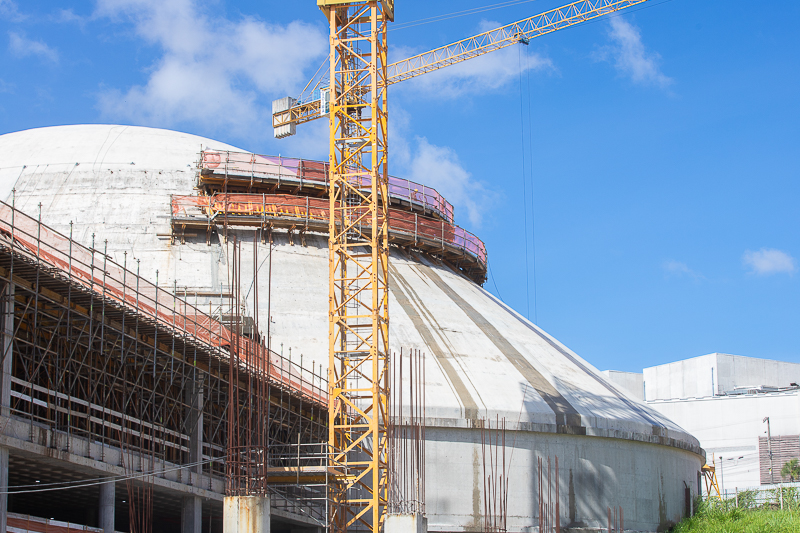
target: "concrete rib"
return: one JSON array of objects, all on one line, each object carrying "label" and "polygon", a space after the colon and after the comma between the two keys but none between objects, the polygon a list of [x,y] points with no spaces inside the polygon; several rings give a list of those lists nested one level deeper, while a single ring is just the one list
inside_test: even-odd
[{"label": "concrete rib", "polygon": [[585,427],[582,426],[580,414],[569,402],[488,320],[467,302],[438,276],[434,269],[421,263],[418,268],[423,269],[430,278],[470,319],[491,341],[531,385],[554,412],[559,432],[575,434],[585,434]]},{"label": "concrete rib", "polygon": [[655,434],[665,427],[663,423],[659,421],[652,416],[644,409],[628,398],[605,380],[598,376],[558,344],[522,318],[514,311],[505,304],[497,300],[496,297],[487,291],[484,291],[493,301],[508,311],[514,316],[530,330],[556,350],[613,394],[629,408],[641,416],[651,424]]},{"label": "concrete rib", "polygon": [[465,410],[465,418],[472,420],[477,420],[478,406],[463,381],[454,367],[450,359],[438,343],[429,327],[425,323],[422,317],[410,300],[409,296],[404,292],[403,287],[409,290],[408,284],[401,274],[390,264],[390,282],[393,294],[398,302],[412,322],[425,343],[431,350],[434,356],[448,378]]}]

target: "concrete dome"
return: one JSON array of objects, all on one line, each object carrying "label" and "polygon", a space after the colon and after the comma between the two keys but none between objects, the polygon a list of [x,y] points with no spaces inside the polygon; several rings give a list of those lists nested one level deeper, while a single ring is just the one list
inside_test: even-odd
[{"label": "concrete dome", "polygon": [[[482,529],[481,421],[505,416],[515,450],[509,476],[509,530],[534,531],[538,509],[535,479],[537,457],[559,456],[561,471],[561,525],[575,527],[604,527],[608,507],[623,506],[626,528],[652,532],[682,518],[686,486],[698,493],[698,474],[703,458],[697,440],[663,416],[617,389],[598,370],[478,285],[430,256],[394,249],[390,269],[390,339],[392,350],[419,349],[427,353],[427,509],[430,531],[477,531]],[[170,194],[191,195],[197,183],[196,164],[200,148],[241,151],[217,141],[171,131],[127,126],[92,125],[43,128],[0,136],[0,195],[15,188],[15,206],[36,217],[41,202],[42,221],[67,234],[71,230],[78,241],[104,249],[118,261],[140,259],[142,273],[164,286],[176,286],[194,295],[226,291],[229,248],[216,233],[209,245],[203,235],[188,235],[184,245],[170,242]],[[305,365],[327,363],[328,248],[326,235],[307,235],[305,247],[276,233],[270,288],[264,270],[260,271],[259,323],[267,324],[267,293],[271,292],[271,343]],[[252,280],[252,246],[243,246],[242,280]],[[228,229],[244,241],[253,242],[253,230]],[[257,251],[262,265],[270,250],[259,242]]]}]

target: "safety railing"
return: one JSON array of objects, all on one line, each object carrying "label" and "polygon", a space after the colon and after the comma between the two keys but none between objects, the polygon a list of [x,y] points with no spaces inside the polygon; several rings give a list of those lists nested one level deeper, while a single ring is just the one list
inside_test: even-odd
[{"label": "safety railing", "polygon": [[73,523],[58,521],[54,519],[49,519],[9,512],[7,515],[7,531],[15,533],[103,533],[103,529]]},{"label": "safety railing", "polygon": [[281,384],[306,399],[327,405],[327,386],[324,378],[302,369],[297,365],[252,339],[238,335],[220,322],[189,303],[128,269],[126,262],[122,266],[101,251],[84,246],[7,204],[0,201],[0,247],[21,255],[31,263],[35,263],[103,298],[113,301],[178,337],[189,338],[224,357],[234,350],[240,368],[268,375],[271,381]]},{"label": "safety railing", "polygon": [[[251,194],[217,194],[210,196],[172,196],[172,218],[195,219],[207,221],[229,216],[284,217],[298,219],[302,222],[312,221],[326,223],[329,216],[329,201],[324,199],[286,195]],[[485,269],[487,256],[484,243],[475,235],[457,226],[450,223],[398,209],[389,209],[389,233],[402,233],[416,241],[427,241],[441,244],[442,248],[446,247],[462,251],[473,256]],[[358,218],[358,210],[352,215]]]},{"label": "safety railing", "polygon": [[[200,155],[199,167],[201,171],[207,171],[227,176],[270,177],[279,180],[295,180],[301,185],[306,181],[328,185],[328,162],[253,154],[240,152],[203,150]],[[453,206],[433,188],[404,179],[390,176],[388,187],[390,197],[409,202],[411,209],[417,207],[424,211],[433,211],[450,223],[454,222]],[[360,179],[358,186],[363,187],[371,187],[371,180],[367,177]]]}]

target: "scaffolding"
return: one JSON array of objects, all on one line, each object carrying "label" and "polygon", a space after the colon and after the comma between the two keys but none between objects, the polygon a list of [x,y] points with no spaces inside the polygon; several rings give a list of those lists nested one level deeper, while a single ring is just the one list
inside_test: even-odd
[{"label": "scaffolding", "polygon": [[[197,164],[198,172],[198,187],[207,195],[223,190],[227,192],[252,192],[256,189],[266,189],[272,194],[283,192],[294,194],[303,193],[313,196],[327,196],[329,181],[329,162],[227,151],[201,150]],[[388,176],[388,191],[391,204],[454,223],[454,207],[434,188],[405,179]],[[362,182],[365,187],[370,187],[370,176],[362,176]]]},{"label": "scaffolding", "polygon": [[[276,501],[290,502],[297,509],[297,493],[269,480],[271,469],[286,467],[286,457],[301,449],[297,444],[320,443],[326,439],[327,381],[322,374],[304,369],[266,347],[256,335],[244,336],[241,316],[226,325],[180,297],[176,284],[168,290],[139,276],[139,263],[126,255],[120,265],[109,256],[105,241],[102,250],[84,246],[40,222],[0,201],[0,304],[2,308],[2,363],[10,383],[10,405],[0,429],[26,435],[32,442],[46,434],[49,447],[76,454],[78,444],[99,445],[102,452],[129,471],[148,472],[154,477],[217,490],[223,480],[227,494],[274,494]],[[153,516],[138,519],[137,531],[148,531],[146,521]],[[318,501],[316,515],[324,516],[325,502]],[[141,479],[131,487],[142,488]],[[241,297],[233,290],[231,299]]]},{"label": "scaffolding", "polygon": [[[219,226],[255,227],[261,229],[265,235],[273,229],[283,229],[287,231],[292,245],[296,233],[304,245],[306,232],[328,232],[329,203],[327,199],[291,195],[240,193],[217,193],[207,196],[195,196],[175,195],[171,197],[171,222],[173,239],[183,243],[192,230],[205,232],[209,243],[212,231]],[[485,282],[487,270],[487,255],[485,245],[477,236],[449,222],[401,209],[388,209],[388,232],[389,242],[395,245],[419,250],[439,257],[478,283]],[[363,217],[364,207],[353,208],[354,216]],[[371,226],[370,220],[363,220],[362,227],[366,232]],[[384,218],[379,215],[379,226]]]}]

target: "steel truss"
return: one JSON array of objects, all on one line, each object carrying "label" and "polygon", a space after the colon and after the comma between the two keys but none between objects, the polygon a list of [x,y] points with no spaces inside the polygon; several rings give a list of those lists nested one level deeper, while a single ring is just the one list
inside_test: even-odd
[{"label": "steel truss", "polygon": [[357,526],[380,532],[384,520],[387,495],[387,441],[386,436],[388,397],[387,379],[388,339],[388,208],[386,70],[387,59],[386,24],[393,17],[391,4],[383,1],[348,2],[322,0],[318,3],[328,17],[331,41],[330,61],[330,131],[329,318],[329,440],[333,465],[341,470],[332,486],[331,528],[338,533]]}]

